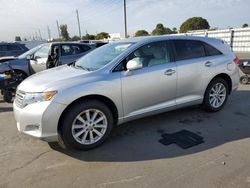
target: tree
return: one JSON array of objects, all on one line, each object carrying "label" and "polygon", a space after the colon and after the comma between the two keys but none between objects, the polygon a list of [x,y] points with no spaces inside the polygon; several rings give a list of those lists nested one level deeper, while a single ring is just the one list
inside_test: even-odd
[{"label": "tree", "polygon": [[15,41],[22,41],[20,36],[15,36]]},{"label": "tree", "polygon": [[95,40],[96,36],[94,35],[87,34],[84,36],[82,36],[82,40]]},{"label": "tree", "polygon": [[160,23],[158,24],[157,24],[155,29],[152,31],[152,35],[160,35],[171,34],[176,33],[169,28],[164,27],[164,25]]},{"label": "tree", "polygon": [[71,41],[78,41],[82,39],[78,36],[73,36],[71,39]]},{"label": "tree", "polygon": [[149,33],[145,30],[139,30],[135,33],[135,37],[144,36],[149,36]]},{"label": "tree", "polygon": [[109,34],[105,32],[100,32],[102,33],[98,33],[96,36],[96,40],[100,40],[109,38]]},{"label": "tree", "polygon": [[69,40],[70,39],[67,26],[66,24],[62,24],[64,25],[60,25],[60,28],[61,34],[64,40]]},{"label": "tree", "polygon": [[242,29],[243,28],[249,27],[249,25],[245,23],[245,24],[242,25]]},{"label": "tree", "polygon": [[174,34],[178,33],[177,28],[175,26],[172,30],[172,31]]},{"label": "tree", "polygon": [[186,33],[187,31],[194,30],[198,30],[209,29],[210,27],[210,26],[207,20],[201,17],[193,17],[188,19],[184,22],[183,22],[180,28],[180,32],[182,33]]}]

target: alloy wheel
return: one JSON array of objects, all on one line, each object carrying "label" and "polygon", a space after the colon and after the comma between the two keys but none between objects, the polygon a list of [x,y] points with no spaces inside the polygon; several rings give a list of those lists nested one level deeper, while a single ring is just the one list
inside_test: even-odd
[{"label": "alloy wheel", "polygon": [[99,141],[105,134],[108,125],[107,118],[104,113],[99,110],[95,109],[87,109],[79,114],[74,120],[72,126],[72,134],[75,140],[79,143],[84,145],[88,145],[93,144]]},{"label": "alloy wheel", "polygon": [[225,85],[221,83],[216,83],[211,89],[209,95],[209,101],[210,105],[214,108],[218,108],[222,106],[223,105],[226,98],[226,96],[227,94]]}]

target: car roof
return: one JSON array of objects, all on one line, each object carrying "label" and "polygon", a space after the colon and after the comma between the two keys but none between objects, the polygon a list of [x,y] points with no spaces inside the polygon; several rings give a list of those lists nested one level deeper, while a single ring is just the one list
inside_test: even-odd
[{"label": "car roof", "polygon": [[210,43],[221,41],[222,40],[214,38],[206,37],[195,36],[179,35],[162,35],[158,36],[149,36],[137,37],[126,39],[121,40],[115,42],[126,42],[139,43],[152,42],[162,40],[171,40],[178,39],[189,40],[193,40],[206,41]]},{"label": "car roof", "polygon": [[74,44],[87,45],[89,46],[89,43],[83,43],[79,42],[75,41],[77,42],[51,42],[48,44]]},{"label": "car roof", "polygon": [[26,44],[22,44],[17,42],[0,42],[0,45],[24,45]]}]

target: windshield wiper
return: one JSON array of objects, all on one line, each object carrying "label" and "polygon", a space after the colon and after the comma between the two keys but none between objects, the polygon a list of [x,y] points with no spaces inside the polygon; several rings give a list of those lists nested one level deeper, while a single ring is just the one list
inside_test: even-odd
[{"label": "windshield wiper", "polygon": [[90,70],[92,69],[85,67],[75,64],[75,67],[78,68],[88,71],[92,71]]}]

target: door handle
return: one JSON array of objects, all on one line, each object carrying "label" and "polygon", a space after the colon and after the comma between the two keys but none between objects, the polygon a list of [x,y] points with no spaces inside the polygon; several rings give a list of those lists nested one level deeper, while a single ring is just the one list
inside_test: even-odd
[{"label": "door handle", "polygon": [[173,69],[170,69],[166,70],[164,74],[168,76],[169,76],[173,75],[176,71]]},{"label": "door handle", "polygon": [[213,63],[209,61],[208,60],[205,64],[206,67],[211,67]]}]

